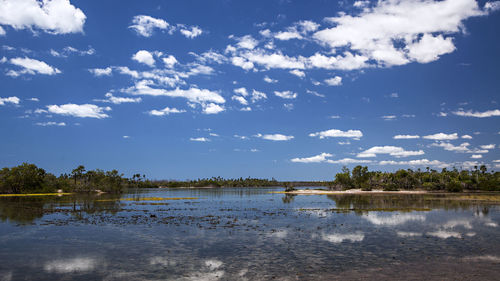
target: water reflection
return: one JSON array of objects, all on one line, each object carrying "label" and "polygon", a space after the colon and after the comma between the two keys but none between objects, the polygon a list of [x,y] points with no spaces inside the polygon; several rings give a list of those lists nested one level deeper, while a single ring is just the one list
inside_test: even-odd
[{"label": "water reflection", "polygon": [[[493,266],[500,251],[499,207],[490,201],[478,200],[465,201],[455,195],[332,195],[292,196],[268,193],[274,189],[243,189],[165,190],[155,189],[127,193],[120,196],[106,195],[81,195],[38,198],[0,198],[0,265],[0,281],[4,275],[13,280],[166,280],[282,280],[389,279],[404,279],[397,271],[403,271],[409,279],[420,277],[425,268],[435,268],[454,279],[498,276],[500,270]],[[482,268],[478,275],[473,275],[473,268]],[[177,200],[165,200],[172,197],[185,199]]]}]

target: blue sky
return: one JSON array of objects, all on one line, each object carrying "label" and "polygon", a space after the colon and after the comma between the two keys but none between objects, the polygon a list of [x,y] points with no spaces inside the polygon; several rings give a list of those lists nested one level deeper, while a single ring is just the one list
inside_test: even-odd
[{"label": "blue sky", "polygon": [[329,180],[344,166],[366,165],[373,170],[393,170],[401,168],[468,168],[483,164],[494,170],[500,170],[500,73],[499,2],[464,0],[424,1],[416,0],[360,1],[120,1],[14,0],[0,0],[0,166],[11,166],[26,162],[34,163],[56,174],[67,172],[81,163],[88,168],[117,169],[128,175],[138,172],[157,179],[181,179],[216,176],[231,177],[274,177],[281,180]]}]

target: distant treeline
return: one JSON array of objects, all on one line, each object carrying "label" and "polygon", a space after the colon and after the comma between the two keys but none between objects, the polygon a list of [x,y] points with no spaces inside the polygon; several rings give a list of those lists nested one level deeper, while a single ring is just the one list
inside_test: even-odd
[{"label": "distant treeline", "polygon": [[271,180],[265,179],[247,178],[229,179],[225,179],[221,177],[214,177],[210,178],[206,178],[194,180],[180,181],[154,181],[155,184],[161,187],[167,187],[171,188],[178,187],[263,187],[280,186],[283,184],[272,178]]},{"label": "distant treeline", "polygon": [[395,172],[368,171],[367,166],[356,166],[350,171],[347,167],[343,167],[342,172],[336,174],[335,179],[329,186],[332,189],[344,189],[360,188],[364,190],[381,189],[389,191],[402,189],[407,190],[421,189],[431,191],[438,191],[459,192],[465,190],[500,191],[500,172],[487,171],[487,166],[483,165],[479,167],[475,166],[472,171],[464,170],[458,170],[454,168],[451,170],[444,168],[439,172],[428,167],[423,171],[419,169],[415,171],[411,169],[404,170],[402,169]]},{"label": "distant treeline", "polygon": [[14,194],[23,193],[48,193],[60,191],[67,192],[88,192],[99,191],[113,193],[120,193],[124,188],[131,187],[157,187],[143,176],[136,174],[131,178],[125,178],[117,170],[105,171],[99,169],[86,171],[85,167],[80,165],[69,174],[63,174],[58,177],[33,164],[24,163],[21,165],[10,168],[4,168],[0,170],[0,193]]}]

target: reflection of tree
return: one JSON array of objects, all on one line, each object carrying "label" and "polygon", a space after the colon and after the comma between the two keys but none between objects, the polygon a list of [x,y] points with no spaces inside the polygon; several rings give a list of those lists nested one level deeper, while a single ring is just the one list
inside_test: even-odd
[{"label": "reflection of tree", "polygon": [[371,210],[376,211],[408,211],[430,209],[460,209],[467,210],[475,207],[484,214],[488,214],[488,206],[493,203],[472,200],[468,200],[460,195],[438,194],[351,194],[337,195],[328,195],[326,197],[336,202],[336,208],[347,209],[360,213]]},{"label": "reflection of tree", "polygon": [[294,201],[296,194],[285,194],[284,198],[283,196],[282,199],[283,203],[290,203]]},{"label": "reflection of tree", "polygon": [[37,219],[41,218],[45,215],[53,213],[69,213],[78,219],[82,219],[87,215],[102,213],[107,213],[114,214],[121,210],[121,206],[119,200],[120,196],[115,194],[107,194],[99,196],[92,194],[77,194],[73,195],[60,197],[50,196],[24,197],[6,197],[0,199],[0,220],[4,221],[8,220],[13,222],[22,223],[31,223]]}]

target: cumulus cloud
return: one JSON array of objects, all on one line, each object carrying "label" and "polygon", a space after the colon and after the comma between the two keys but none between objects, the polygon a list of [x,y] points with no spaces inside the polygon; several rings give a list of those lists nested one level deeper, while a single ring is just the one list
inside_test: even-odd
[{"label": "cumulus cloud", "polygon": [[418,135],[396,135],[392,138],[395,139],[418,139],[421,137]]},{"label": "cumulus cloud", "polygon": [[318,137],[321,139],[334,137],[338,137],[349,138],[358,139],[362,137],[363,135],[361,131],[359,130],[353,130],[343,131],[335,129],[329,129],[331,130],[322,131],[314,133],[309,134],[310,137]]},{"label": "cumulus cloud", "polygon": [[248,102],[244,97],[240,96],[232,96],[231,99],[234,100],[238,101],[240,104],[244,105],[248,105]]},{"label": "cumulus cloud", "polygon": [[482,118],[486,118],[491,117],[500,116],[500,110],[498,109],[494,109],[496,110],[490,110],[482,112],[474,111],[474,112],[471,110],[465,111],[461,110],[453,112],[452,113],[458,116],[469,117]]},{"label": "cumulus cloud", "polygon": [[490,144],[486,145],[480,145],[480,148],[486,150],[490,150],[495,148],[497,146],[494,144]]},{"label": "cumulus cloud", "polygon": [[446,167],[450,166],[449,164],[442,162],[438,160],[418,159],[419,160],[401,161],[381,161],[380,160],[379,165],[391,165],[412,166],[429,166],[442,167]]},{"label": "cumulus cloud", "polygon": [[43,1],[33,0],[2,0],[0,3],[0,25],[8,25],[17,30],[24,29],[28,29],[33,31],[39,29],[52,34],[62,34],[83,32],[83,28],[86,18],[85,14],[78,8],[72,5],[69,0],[47,0]]},{"label": "cumulus cloud", "polygon": [[153,57],[152,53],[149,52],[145,50],[140,50],[132,56],[132,59],[140,63],[146,64],[147,65],[151,67],[154,67],[155,63],[155,59]]},{"label": "cumulus cloud", "polygon": [[366,160],[347,158],[342,158],[344,159],[334,160],[330,160],[332,159],[327,160],[328,163],[335,164],[340,164],[344,165],[351,164],[366,164],[374,162],[371,160]]},{"label": "cumulus cloud", "polygon": [[193,87],[188,89],[181,89],[179,88],[168,90],[160,88],[154,88],[150,86],[155,83],[149,80],[142,80],[137,82],[134,86],[123,90],[124,92],[135,95],[165,96],[174,97],[179,97],[184,98],[191,102],[200,104],[211,103],[219,103],[217,104],[225,103],[225,100],[219,93],[205,89],[201,89]]},{"label": "cumulus cloud", "polygon": [[376,62],[372,66],[389,66],[406,64],[414,61],[424,63],[436,60],[442,55],[455,51],[452,34],[463,31],[463,21],[471,17],[487,15],[487,12],[479,8],[475,0],[450,0],[438,1],[418,0],[416,1],[379,1],[371,7],[366,7],[357,15],[342,13],[335,17],[328,18],[325,20],[335,26],[315,32],[313,37],[320,43],[330,47],[333,52],[344,49],[358,53],[368,59]]},{"label": "cumulus cloud", "polygon": [[281,134],[260,134],[260,133],[254,136],[265,140],[278,141],[288,141],[293,139],[295,137],[293,136],[289,136]]},{"label": "cumulus cloud", "polygon": [[16,105],[20,103],[20,99],[19,98],[15,96],[10,96],[12,97],[0,98],[0,106],[2,106],[6,104],[7,103],[16,104]]},{"label": "cumulus cloud", "polygon": [[167,106],[163,109],[159,110],[154,109],[148,112],[150,114],[148,115],[159,116],[163,116],[171,114],[179,113],[183,113],[187,111],[183,109],[171,108]]},{"label": "cumulus cloud", "polygon": [[203,137],[199,137],[195,138],[190,138],[190,141],[201,142],[206,142],[210,141],[210,139]]},{"label": "cumulus cloud", "polygon": [[295,93],[291,91],[274,91],[274,94],[279,97],[285,99],[293,99],[297,98],[297,93]]},{"label": "cumulus cloud", "polygon": [[92,104],[84,104],[80,105],[76,104],[64,104],[62,105],[51,105],[47,106],[49,112],[55,114],[70,116],[85,118],[95,118],[100,119],[110,117],[104,112],[112,109],[109,107],[100,107],[96,105]]},{"label": "cumulus cloud", "polygon": [[112,73],[112,69],[111,67],[108,67],[104,68],[98,68],[88,69],[89,72],[93,74],[93,75],[97,77],[104,76],[110,76]]},{"label": "cumulus cloud", "polygon": [[199,27],[195,26],[191,27],[184,27],[180,29],[180,33],[186,37],[187,38],[192,39],[196,37],[201,35],[204,32]]},{"label": "cumulus cloud", "polygon": [[247,92],[246,88],[241,87],[243,88],[238,88],[233,90],[233,92],[241,95],[245,97],[248,96],[248,90]]},{"label": "cumulus cloud", "polygon": [[338,76],[336,76],[325,80],[325,83],[330,86],[338,86],[342,85],[342,78]]},{"label": "cumulus cloud", "polygon": [[21,76],[19,75],[26,74],[34,75],[36,74],[53,75],[61,73],[60,69],[53,67],[42,61],[25,57],[24,58],[18,57],[17,58],[13,58],[8,61],[12,64],[18,66],[22,68],[21,70],[11,70],[7,72],[7,75],[14,77]]},{"label": "cumulus cloud", "polygon": [[291,162],[302,163],[316,163],[325,162],[327,157],[331,157],[334,155],[327,153],[322,153],[320,154],[315,156],[303,158],[295,158],[291,159]]},{"label": "cumulus cloud", "polygon": [[34,124],[38,126],[44,126],[42,127],[49,126],[66,126],[66,123],[64,122],[39,122]]},{"label": "cumulus cloud", "polygon": [[396,158],[403,157],[414,156],[419,155],[423,155],[424,151],[423,150],[413,151],[407,151],[402,148],[403,147],[389,146],[374,146],[369,149],[357,154],[357,157],[362,158],[376,157],[378,153],[379,154],[388,154],[391,156],[398,157]]},{"label": "cumulus cloud", "polygon": [[149,37],[153,35],[155,29],[166,30],[171,26],[165,20],[151,17],[146,15],[136,15],[131,22],[134,24],[128,27],[133,30],[139,35],[146,37]]},{"label": "cumulus cloud", "polygon": [[437,140],[454,140],[458,139],[458,134],[456,133],[449,134],[441,133],[437,133],[435,134],[423,136],[424,139]]},{"label": "cumulus cloud", "polygon": [[217,114],[221,112],[225,111],[225,107],[214,103],[209,103],[207,104],[202,104],[202,113],[207,114]]},{"label": "cumulus cloud", "polygon": [[297,69],[295,69],[288,72],[298,77],[303,78],[306,76],[305,72]]},{"label": "cumulus cloud", "polygon": [[463,139],[472,139],[473,137],[469,135],[464,135],[460,137]]},{"label": "cumulus cloud", "polygon": [[138,103],[142,101],[143,100],[139,97],[137,98],[121,97],[117,97],[112,94],[113,93],[108,93],[106,94],[105,95],[106,99],[95,99],[94,101],[111,103],[115,104],[128,103]]},{"label": "cumulus cloud", "polygon": [[466,142],[459,145],[454,145],[450,143],[446,142],[437,142],[439,143],[435,143],[431,144],[431,146],[438,147],[442,147],[444,150],[458,152],[468,152],[470,144]]},{"label": "cumulus cloud", "polygon": [[263,99],[267,99],[267,95],[265,93],[255,90],[252,91],[251,101],[255,103],[256,102]]},{"label": "cumulus cloud", "polygon": [[266,82],[269,83],[277,83],[278,81],[278,80],[270,78],[271,77],[266,76],[262,79]]}]

